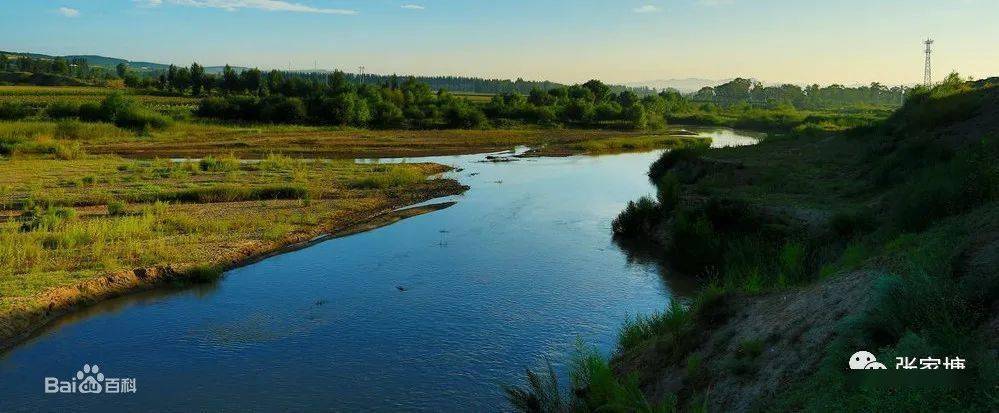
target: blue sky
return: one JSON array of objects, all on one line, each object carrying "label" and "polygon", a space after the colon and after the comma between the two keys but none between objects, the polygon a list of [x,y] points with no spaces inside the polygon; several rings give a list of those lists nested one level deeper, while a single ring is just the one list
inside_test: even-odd
[{"label": "blue sky", "polygon": [[205,65],[229,64],[267,68],[337,68],[353,71],[362,64],[372,73],[454,74],[574,82],[594,78],[615,82],[694,77],[717,79],[744,75],[772,82],[864,83],[875,81],[892,84],[922,81],[922,39],[932,35],[936,40],[935,71],[939,78],[953,69],[976,78],[999,74],[999,0],[843,0],[839,1],[775,0],[664,0],[660,1],[522,0],[67,0],[4,0],[0,15],[0,49],[55,54],[96,54],[138,60],[185,64],[195,60]]}]

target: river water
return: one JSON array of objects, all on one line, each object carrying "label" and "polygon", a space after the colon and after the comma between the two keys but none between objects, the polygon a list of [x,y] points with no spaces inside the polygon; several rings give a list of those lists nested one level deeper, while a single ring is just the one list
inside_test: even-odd
[{"label": "river water", "polygon": [[[619,327],[628,316],[662,310],[672,295],[691,290],[691,281],[671,274],[659,263],[630,258],[611,239],[610,222],[628,201],[655,192],[643,174],[661,151],[646,153],[558,158],[531,158],[499,163],[483,162],[484,154],[410,159],[450,164],[462,169],[450,174],[472,188],[466,194],[432,201],[458,201],[455,206],[364,233],[326,241],[228,272],[221,282],[197,287],[159,290],[105,302],[63,319],[33,339],[0,356],[0,411],[108,410],[198,411],[407,410],[491,411],[508,409],[501,385],[522,383],[524,370],[550,359],[561,372],[578,339],[607,353],[613,350]],[[68,381],[86,364],[99,365],[103,377],[135,379],[134,394],[45,394],[44,377]],[[724,129],[698,129],[698,133],[715,138],[715,146],[753,143],[754,137]]]}]

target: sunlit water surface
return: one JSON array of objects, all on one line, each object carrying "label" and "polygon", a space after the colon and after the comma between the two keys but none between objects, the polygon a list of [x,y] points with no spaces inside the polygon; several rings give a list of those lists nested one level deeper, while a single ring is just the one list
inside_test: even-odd
[{"label": "sunlit water surface", "polygon": [[[613,349],[619,327],[628,316],[662,309],[672,294],[690,289],[690,280],[672,276],[658,264],[632,260],[611,240],[610,222],[629,201],[654,192],[644,174],[658,152],[593,157],[531,158],[505,163],[483,163],[484,155],[419,158],[463,168],[451,175],[472,188],[463,195],[433,201],[456,200],[456,206],[361,234],[327,241],[230,271],[220,283],[179,290],[161,290],[106,302],[64,319],[39,336],[0,357],[0,411],[73,410],[235,411],[316,410],[507,410],[501,385],[522,383],[524,369],[549,358],[561,372],[578,339],[607,353]],[[106,378],[136,378],[135,394],[44,394],[44,376],[69,380],[86,363],[99,365]],[[696,129],[715,138],[715,146],[753,143],[753,137],[722,129]]]}]

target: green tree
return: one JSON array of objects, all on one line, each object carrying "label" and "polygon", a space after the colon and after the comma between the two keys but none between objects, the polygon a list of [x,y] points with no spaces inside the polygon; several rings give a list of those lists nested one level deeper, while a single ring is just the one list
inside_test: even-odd
[{"label": "green tree", "polygon": [[174,81],[176,89],[182,93],[186,92],[186,91],[191,85],[192,79],[190,70],[186,67],[182,67],[177,70]]},{"label": "green tree", "polygon": [[635,104],[623,108],[622,115],[630,124],[633,129],[645,129],[648,125],[648,118],[642,105]]},{"label": "green tree", "polygon": [[240,84],[242,85],[242,89],[251,92],[249,93],[260,95],[262,92],[263,83],[262,82],[262,74],[260,70],[256,68],[243,71],[240,75]]},{"label": "green tree", "polygon": [[631,106],[638,103],[639,99],[638,95],[634,92],[630,90],[627,90],[620,93],[618,97],[618,102],[621,106],[626,107]]},{"label": "green tree", "polygon": [[71,65],[75,67],[78,76],[85,78],[89,77],[90,73],[90,69],[89,64],[85,58],[79,57],[71,60]]},{"label": "green tree", "polygon": [[167,70],[166,79],[167,89],[172,90],[176,89],[177,85],[176,86],[177,78],[177,73],[178,69],[175,65],[171,64]]},{"label": "green tree", "polygon": [[116,72],[118,76],[118,77],[123,79],[125,78],[128,71],[128,65],[127,65],[123,62],[116,64]]},{"label": "green tree", "polygon": [[237,93],[240,89],[240,82],[239,75],[235,71],[230,65],[226,64],[223,70],[221,88],[225,93]]},{"label": "green tree", "polygon": [[754,83],[750,79],[740,78],[736,78],[736,79],[715,87],[714,90],[717,98],[721,101],[729,104],[747,101],[750,96],[750,91]]},{"label": "green tree", "polygon": [[596,102],[601,102],[608,98],[610,94],[610,87],[598,80],[594,79],[583,84],[582,86],[590,90],[592,93]]},{"label": "green tree", "polygon": [[52,73],[61,74],[67,74],[70,72],[70,68],[69,64],[65,58],[61,57],[57,57],[52,61],[50,69]]},{"label": "green tree", "polygon": [[189,71],[190,73],[190,81],[192,89],[192,94],[196,96],[200,95],[204,86],[205,80],[205,74],[204,67],[195,62],[191,64]]},{"label": "green tree", "polygon": [[279,93],[282,89],[285,82],[282,73],[276,70],[271,70],[266,76],[265,82],[267,89],[269,93]]},{"label": "green tree", "polygon": [[529,93],[528,101],[531,105],[538,106],[546,106],[554,104],[556,100],[554,96],[540,89],[541,88],[533,87]]},{"label": "green tree", "polygon": [[351,90],[350,85],[347,81],[345,76],[343,72],[339,70],[335,70],[329,77],[328,83],[331,93],[336,94],[341,94],[349,92]]}]

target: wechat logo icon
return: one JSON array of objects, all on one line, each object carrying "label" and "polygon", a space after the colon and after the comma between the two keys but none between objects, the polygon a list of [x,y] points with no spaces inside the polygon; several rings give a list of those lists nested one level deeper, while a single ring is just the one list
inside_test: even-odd
[{"label": "wechat logo icon", "polygon": [[849,366],[851,370],[881,369],[888,369],[885,365],[877,361],[876,357],[871,353],[867,351],[858,351],[851,356],[849,362]]}]

